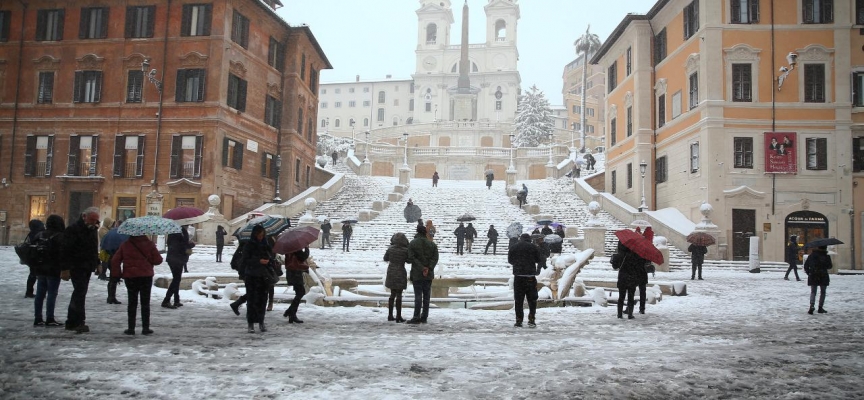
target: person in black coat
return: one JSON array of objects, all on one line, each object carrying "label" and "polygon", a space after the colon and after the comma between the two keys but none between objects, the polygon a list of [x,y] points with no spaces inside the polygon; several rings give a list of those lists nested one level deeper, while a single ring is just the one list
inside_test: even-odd
[{"label": "person in black coat", "polygon": [[688,248],[688,250],[691,254],[691,261],[692,269],[691,280],[696,279],[697,273],[698,269],[698,279],[703,281],[702,274],[702,266],[704,262],[704,257],[707,252],[707,248],[708,247],[694,244],[691,244]]},{"label": "person in black coat", "polygon": [[464,255],[464,245],[466,234],[466,229],[463,222],[460,222],[458,227],[454,230],[454,234],[457,240],[456,245],[457,246],[456,250],[456,254],[460,255]]},{"label": "person in black coat", "polygon": [[218,225],[216,232],[216,262],[222,263],[222,254],[224,246],[224,238],[227,234],[227,232],[222,225]]},{"label": "person in black coat", "polygon": [[641,257],[619,242],[617,248],[617,252],[609,259],[614,269],[618,271],[618,277],[617,286],[619,290],[619,297],[617,307],[617,312],[618,318],[623,318],[624,305],[625,299],[627,302],[627,311],[628,319],[634,319],[632,313],[635,303],[635,292],[638,281],[638,268],[643,266],[648,261]]},{"label": "person in black coat", "polygon": [[817,288],[820,289],[820,294],[818,306],[818,313],[828,313],[824,309],[824,304],[827,286],[829,286],[830,280],[829,272],[833,267],[831,259],[827,252],[827,246],[822,246],[812,250],[804,264],[804,271],[808,276],[808,284],[811,288],[809,314],[813,315]]},{"label": "person in black coat", "polygon": [[321,250],[328,246],[332,249],[332,244],[330,240],[330,232],[332,228],[332,224],[331,224],[329,219],[325,219],[321,225],[320,225],[322,237],[321,238]]},{"label": "person in black coat", "polygon": [[546,235],[553,234],[553,230],[551,229],[549,225],[544,225],[544,226],[540,231],[541,234],[545,236]]},{"label": "person in black coat", "polygon": [[264,321],[270,285],[267,280],[269,273],[270,263],[273,258],[273,254],[266,238],[265,230],[262,225],[257,225],[252,230],[251,239],[244,245],[242,253],[242,261],[245,273],[245,284],[247,300],[247,320],[249,333],[255,333],[254,324],[258,322],[261,333],[267,331]]},{"label": "person in black coat", "polygon": [[[65,229],[65,224],[62,217],[58,215],[50,215],[46,222],[46,229],[37,234],[35,240],[47,240],[45,252],[42,259],[35,262],[31,270],[36,280],[36,289],[34,303],[35,315],[34,326],[59,326],[63,325],[55,320],[55,307],[60,283],[62,234]],[[42,314],[43,304],[46,305],[46,317],[43,321]],[[44,303],[47,295],[47,304]]]},{"label": "person in black coat", "polygon": [[437,187],[438,182],[440,178],[438,173],[439,172],[435,171],[432,177],[432,179],[433,187]]},{"label": "person in black coat", "polygon": [[789,265],[789,266],[784,277],[785,280],[789,280],[788,279],[790,272],[794,271],[795,276],[797,281],[801,280],[798,274],[797,267],[799,246],[797,242],[797,236],[793,235],[789,237],[789,242],[785,250],[785,260]]},{"label": "person in black coat", "polygon": [[469,222],[466,228],[465,248],[470,254],[472,251],[472,247],[474,239],[478,236],[478,234],[472,223]]},{"label": "person in black coat", "polygon": [[[167,246],[166,259],[172,274],[172,280],[161,305],[163,308],[175,309],[184,305],[180,302],[179,293],[179,288],[183,272],[191,251],[195,244],[190,241],[187,225],[181,226],[181,232],[167,235]],[[173,295],[173,305],[170,301]]]},{"label": "person in black coat", "polygon": [[492,183],[494,179],[494,174],[492,173],[487,173],[485,177],[486,177],[486,183],[487,189],[489,189],[491,190]]},{"label": "person in black coat", "polygon": [[79,333],[89,332],[89,328],[86,324],[86,296],[89,288],[90,276],[101,263],[98,257],[98,239],[97,230],[99,226],[99,208],[91,207],[86,209],[76,223],[66,228],[63,235],[61,279],[72,281],[73,288],[68,309],[65,326],[66,330],[73,330]]},{"label": "person in black coat", "polygon": [[526,233],[520,236],[520,240],[508,250],[508,261],[512,266],[514,278],[513,284],[514,288],[515,314],[516,320],[514,327],[522,327],[524,315],[523,304],[526,298],[529,304],[528,327],[536,327],[535,315],[538,296],[536,275],[539,275],[541,268],[546,268],[544,256],[539,248],[531,242],[531,236]]},{"label": "person in black coat", "polygon": [[484,255],[487,255],[489,246],[492,245],[493,249],[493,255],[497,254],[496,253],[498,234],[497,230],[495,230],[494,225],[490,225],[489,229],[487,232],[487,236],[488,240],[484,251]]},{"label": "person in black coat", "polygon": [[289,323],[304,323],[297,316],[297,312],[301,301],[306,293],[306,289],[304,279],[304,274],[308,273],[309,267],[306,261],[310,256],[309,247],[285,255],[286,279],[287,283],[292,286],[295,296],[288,309],[284,312],[283,316],[289,318]]},{"label": "person in black coat", "polygon": [[[38,234],[46,229],[44,223],[38,219],[34,219],[29,222],[29,228],[30,230],[25,240],[28,243],[33,243]],[[34,298],[34,286],[37,281],[36,275],[33,272],[33,267],[28,264],[28,268],[30,269],[26,283],[25,298]]]}]

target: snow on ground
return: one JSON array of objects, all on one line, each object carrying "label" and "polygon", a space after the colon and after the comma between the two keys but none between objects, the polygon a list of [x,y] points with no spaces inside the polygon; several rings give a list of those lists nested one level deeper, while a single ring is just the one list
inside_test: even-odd
[{"label": "snow on ground", "polygon": [[[864,276],[832,276],[824,315],[806,315],[809,291],[805,282],[785,281],[776,271],[757,274],[722,268],[705,269],[705,281],[687,281],[689,297],[666,297],[634,320],[618,320],[613,307],[560,307],[539,309],[537,329],[513,328],[513,311],[477,311],[447,308],[431,310],[428,324],[416,326],[386,322],[386,308],[301,306],[299,316],[307,323],[290,325],[282,315],[288,304],[279,304],[267,315],[268,333],[246,334],[244,316],[234,316],[225,301],[195,297],[189,290],[181,293],[186,306],[175,311],[158,307],[165,289],[154,288],[151,303],[153,336],[124,336],[126,324],[126,293],[122,285],[117,292],[122,305],[107,305],[105,282],[91,280],[87,312],[91,333],[77,334],[58,328],[32,327],[33,300],[23,298],[26,267],[19,265],[11,246],[0,248],[0,262],[5,266],[0,301],[5,306],[0,326],[0,399],[95,399],[274,398],[399,399],[403,398],[482,399],[638,398],[643,399],[700,398],[729,398],[840,399],[861,398],[860,378],[864,372],[864,308],[861,297]],[[213,264],[213,247],[199,246],[190,263],[191,272],[231,272],[227,263]],[[341,266],[348,270],[363,270],[356,260],[380,260],[380,255],[352,251]],[[614,274],[603,260],[595,260],[580,276],[613,278]],[[69,282],[61,283],[57,316],[62,322],[72,289]],[[656,280],[671,281],[689,279],[689,271],[658,273]],[[383,262],[368,266],[368,273],[383,272]],[[168,268],[162,264],[156,273],[167,274]],[[477,273],[488,274],[488,266]]]}]

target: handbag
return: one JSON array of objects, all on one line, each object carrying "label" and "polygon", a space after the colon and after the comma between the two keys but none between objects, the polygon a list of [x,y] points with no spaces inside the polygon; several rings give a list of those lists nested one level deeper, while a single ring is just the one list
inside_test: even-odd
[{"label": "handbag", "polygon": [[[271,262],[267,267],[267,275],[264,277],[267,284],[270,285],[275,285],[279,283],[280,279],[280,275],[274,267]],[[281,268],[279,270],[281,273]]]},{"label": "handbag", "polygon": [[28,265],[32,262],[33,248],[28,237],[21,243],[15,246],[15,251],[19,258],[20,264],[24,265]]}]

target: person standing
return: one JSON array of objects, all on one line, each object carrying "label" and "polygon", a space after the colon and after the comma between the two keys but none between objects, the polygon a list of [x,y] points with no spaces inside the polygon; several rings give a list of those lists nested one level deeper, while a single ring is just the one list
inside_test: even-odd
[{"label": "person standing", "polygon": [[328,246],[332,249],[332,244],[330,241],[330,233],[332,226],[329,219],[325,219],[320,226],[322,234],[321,243],[321,250]]},{"label": "person standing", "polygon": [[349,246],[351,237],[353,233],[353,229],[350,223],[342,223],[342,248],[343,252],[350,252]]},{"label": "person standing", "polygon": [[65,323],[65,328],[80,333],[89,332],[89,328],[86,324],[86,297],[89,286],[90,276],[97,268],[100,263],[98,256],[98,239],[97,230],[99,226],[99,209],[95,207],[88,207],[81,215],[77,222],[66,228],[63,235],[63,243],[61,255],[63,263],[60,279],[72,281],[73,289],[67,313],[67,319]]},{"label": "person standing", "polygon": [[[35,236],[33,244],[45,239],[45,249],[41,260],[36,260],[32,268],[33,273],[36,279],[36,288],[34,302],[34,326],[62,326],[55,318],[55,307],[60,283],[62,234],[65,229],[65,224],[62,217],[58,215],[50,215],[46,221],[46,229]],[[43,321],[42,314],[43,304],[46,305],[46,317]],[[45,303],[47,294],[47,305]]]},{"label": "person standing", "polygon": [[627,300],[627,311],[628,319],[635,319],[632,314],[635,304],[635,292],[637,284],[637,272],[639,267],[644,267],[646,260],[635,253],[619,242],[617,248],[617,252],[610,258],[610,262],[618,273],[617,287],[619,290],[619,296],[617,306],[617,314],[619,319],[623,318],[624,304]]},{"label": "person standing", "polygon": [[[99,244],[100,242],[100,251],[102,250],[101,245],[103,237],[113,228],[114,221],[110,217],[106,217],[103,221],[97,233]],[[106,261],[101,261],[98,279],[105,281],[110,279],[106,276],[109,272],[110,266],[110,259]]]},{"label": "person standing", "polygon": [[[179,293],[180,283],[182,279],[182,275],[192,249],[196,245],[190,241],[187,225],[182,225],[180,233],[169,234],[167,237],[167,249],[166,260],[170,268],[172,275],[172,280],[161,305],[164,308],[175,309],[184,305],[180,302]],[[173,306],[171,301],[173,295]]]},{"label": "person standing", "polygon": [[414,239],[409,243],[407,262],[412,264],[410,275],[413,287],[415,297],[413,318],[406,323],[410,324],[427,323],[429,307],[432,281],[434,278],[434,269],[438,262],[439,255],[437,245],[427,238],[427,233],[425,228],[418,228]]},{"label": "person standing", "polygon": [[128,327],[123,333],[127,335],[134,335],[135,331],[138,303],[140,298],[141,309],[142,335],[149,335],[153,333],[150,327],[150,295],[153,284],[154,266],[162,263],[163,259],[153,242],[147,236],[132,236],[122,244],[111,259],[111,277],[123,278],[128,294],[128,304],[127,309]]},{"label": "person standing", "polygon": [[830,282],[829,272],[833,267],[831,259],[827,252],[827,246],[821,246],[815,249],[812,249],[810,254],[804,264],[804,271],[808,276],[808,285],[811,289],[810,298],[810,306],[807,314],[813,314],[817,289],[820,289],[820,294],[818,306],[818,313],[827,313],[824,307],[827,286],[829,286]]},{"label": "person standing", "polygon": [[519,206],[520,208],[524,205],[522,204],[527,204],[527,199],[528,191],[527,187],[523,182],[522,187],[522,189],[517,192],[517,199],[519,202]]},{"label": "person standing", "polygon": [[[645,314],[645,307],[647,292],[648,275],[649,271],[653,273],[654,269],[653,265],[650,261],[646,261],[641,267],[637,266],[636,268],[637,280],[637,285],[640,297],[639,302],[639,314]],[[653,244],[654,233],[652,227],[646,227],[642,235]]]},{"label": "person standing", "polygon": [[485,177],[486,177],[486,183],[487,189],[491,190],[492,183],[494,179],[494,174],[490,172],[488,172]]},{"label": "person standing", "polygon": [[691,261],[692,269],[691,280],[696,279],[697,273],[698,269],[698,280],[703,280],[702,275],[702,265],[704,262],[704,256],[707,252],[707,248],[708,247],[694,244],[691,244],[688,248],[688,250],[691,254]]},{"label": "person standing", "polygon": [[584,158],[586,159],[586,170],[594,170],[594,166],[596,162],[596,160],[593,155],[590,152],[586,154]]},{"label": "person standing", "polygon": [[495,230],[494,225],[490,225],[487,232],[487,236],[488,240],[484,251],[484,255],[487,255],[489,246],[492,245],[493,249],[493,255],[496,255],[498,234],[497,230]]},{"label": "person standing", "polygon": [[432,177],[432,179],[433,187],[437,187],[437,186],[439,179],[439,175],[437,171],[435,171]]},{"label": "person standing", "polygon": [[[111,268],[111,259],[119,248],[123,241],[128,240],[126,235],[120,235],[116,232],[118,228],[114,227],[100,239],[100,253],[103,252],[107,255],[107,261],[103,263],[103,274]],[[107,304],[122,304],[116,297],[116,290],[121,277],[111,274],[107,286]],[[105,241],[105,237],[112,239],[116,239],[122,237],[124,239],[118,240],[113,240]],[[117,235],[117,238],[113,236]]]},{"label": "person standing", "polygon": [[460,255],[464,255],[464,245],[466,234],[466,229],[463,222],[460,222],[458,227],[454,230],[454,234],[457,240],[456,243],[456,254]]},{"label": "person standing", "polygon": [[338,158],[338,151],[334,150],[331,154],[332,159],[333,163],[333,166],[335,166],[337,162]]},{"label": "person standing", "polygon": [[474,239],[478,236],[478,234],[472,223],[469,222],[466,228],[465,246],[466,250],[470,253],[472,252],[472,247]]},{"label": "person standing", "polygon": [[545,259],[537,246],[531,243],[531,236],[525,233],[520,236],[520,241],[508,249],[508,261],[512,266],[514,278],[513,284],[514,290],[515,312],[516,321],[513,327],[522,327],[524,315],[523,307],[526,297],[529,304],[528,327],[536,327],[535,315],[538,296],[536,275],[539,275],[541,268],[546,268]]},{"label": "person standing", "polygon": [[[36,236],[41,232],[45,230],[45,224],[41,221],[37,219],[34,219],[29,222],[29,228],[30,230],[25,240],[26,243],[35,243]],[[26,283],[25,294],[25,298],[34,298],[34,288],[37,279],[35,274],[33,272],[33,267],[31,262],[28,266],[29,272]]]},{"label": "person standing", "polygon": [[[401,315],[402,311],[402,295],[407,286],[407,274],[405,266],[408,256],[408,250],[409,242],[405,234],[401,232],[398,232],[391,237],[390,246],[385,252],[383,260],[389,262],[385,280],[385,285],[390,291],[390,296],[388,300],[388,321],[394,321],[398,323],[405,322]],[[396,317],[393,316],[394,305],[396,310]]]},{"label": "person standing", "polygon": [[306,293],[304,278],[304,274],[308,273],[309,267],[306,261],[310,254],[308,246],[305,248],[286,255],[285,263],[286,269],[286,279],[288,284],[292,285],[295,296],[288,309],[284,312],[283,316],[289,318],[289,323],[303,323],[304,321],[298,319],[296,315],[301,301]]},{"label": "person standing", "polygon": [[218,225],[215,233],[216,235],[216,262],[221,263],[222,261],[222,254],[224,246],[224,238],[227,234],[227,232],[222,225]]},{"label": "person standing", "polygon": [[785,259],[789,266],[784,277],[785,280],[789,280],[789,275],[793,270],[797,281],[801,280],[798,274],[797,267],[799,246],[797,242],[797,236],[793,235],[789,237],[789,242],[785,250]]},{"label": "person standing", "polygon": [[267,241],[265,229],[260,225],[255,225],[252,230],[250,240],[243,246],[242,261],[244,265],[247,302],[247,320],[249,333],[255,333],[254,324],[258,322],[261,333],[267,331],[264,321],[270,284],[267,282],[272,254],[270,247]]}]

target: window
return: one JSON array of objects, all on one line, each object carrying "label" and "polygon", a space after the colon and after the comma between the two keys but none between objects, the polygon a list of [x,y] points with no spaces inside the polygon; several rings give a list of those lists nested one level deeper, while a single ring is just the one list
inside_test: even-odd
[{"label": "window", "polygon": [[666,95],[665,94],[658,96],[657,105],[658,115],[657,124],[658,128],[665,126],[666,118]]},{"label": "window", "polygon": [[693,36],[699,29],[699,0],[693,0],[690,4],[685,7],[683,11],[683,23],[684,39],[686,40]]},{"label": "window", "polygon": [[383,91],[379,91],[378,96],[378,103],[380,104],[384,104],[385,102],[385,92]]},{"label": "window", "polygon": [[328,108],[328,102],[322,102],[321,104],[321,108],[325,108],[324,109]]},{"label": "window", "polygon": [[86,7],[81,9],[81,14],[79,26],[79,39],[102,39],[107,37],[108,21],[109,9],[102,7]]},{"label": "window", "polygon": [[654,41],[654,64],[655,66],[664,60],[667,54],[667,50],[666,29],[664,28],[655,36]]},{"label": "window", "polygon": [[632,69],[632,47],[628,47],[626,51],[626,75],[624,76],[628,76],[631,75]]},{"label": "window", "polygon": [[627,126],[626,124],[627,133],[627,137],[628,137],[632,136],[633,132],[632,115],[632,107],[627,107],[626,114],[627,114],[626,118]]},{"label": "window", "polygon": [[752,102],[752,64],[732,64],[732,94],[734,102]]},{"label": "window", "polygon": [[689,78],[689,109],[693,109],[697,107],[699,102],[698,91],[698,86],[699,82],[698,77],[698,73],[692,73]]},{"label": "window", "polygon": [[305,169],[305,183],[306,187],[309,187],[310,186],[311,178],[311,167],[307,165]]},{"label": "window", "polygon": [[351,87],[352,88],[348,88],[348,93],[355,93],[355,88]]},{"label": "window", "polygon": [[307,121],[307,130],[306,128],[307,134],[307,140],[310,142],[314,141],[312,140],[314,132],[315,134],[314,125],[311,118],[310,117]]},{"label": "window", "polygon": [[573,105],[572,108],[572,113],[575,114],[580,114],[580,106],[576,105]]},{"label": "window", "polygon": [[314,68],[310,68],[310,90],[313,92],[317,92],[318,86],[318,78],[316,70]]},{"label": "window", "polygon": [[249,23],[249,19],[235,10],[233,12],[231,37],[232,41],[241,45],[244,49],[248,49]]},{"label": "window", "polygon": [[337,108],[341,108],[342,103],[338,101],[337,101],[335,102],[334,103],[334,107]]},{"label": "window", "polygon": [[379,122],[383,122],[384,120],[385,112],[384,108],[379,108],[377,114],[377,121]]},{"label": "window", "polygon": [[127,84],[126,103],[140,103],[144,100],[142,99],[143,79],[143,71],[139,70],[128,70]]},{"label": "window", "polygon": [[222,165],[224,167],[230,167],[241,171],[243,164],[243,145],[236,141],[228,138],[223,138]]},{"label": "window", "polygon": [[617,82],[617,61],[614,61],[608,68],[607,81],[608,79],[608,92],[610,93],[616,88]]},{"label": "window", "polygon": [[864,72],[856,72],[852,74],[852,98],[853,106],[860,107],[864,106]]},{"label": "window", "polygon": [[731,22],[734,24],[744,24],[757,23],[759,20],[759,0],[731,0]]},{"label": "window", "polygon": [[495,110],[497,111],[501,111],[502,109],[502,101],[498,100],[495,104]]},{"label": "window", "polygon": [[27,136],[25,159],[25,168],[24,172],[25,176],[45,177],[50,176],[52,172],[53,147],[54,135],[41,135],[39,136]]},{"label": "window", "polygon": [[807,170],[827,170],[827,138],[807,138],[806,141],[807,157],[806,166]]},{"label": "window", "polygon": [[74,94],[73,102],[77,103],[97,103],[100,101],[102,80],[102,71],[75,71]]},{"label": "window", "polygon": [[677,118],[681,114],[682,110],[681,105],[682,92],[679,91],[673,94],[672,101],[672,119]]},{"label": "window", "polygon": [[432,112],[432,106],[431,102],[426,102],[424,108],[425,112]]},{"label": "window", "polygon": [[399,106],[399,99],[394,99],[394,104],[392,105],[396,106]]},{"label": "window", "polygon": [[0,10],[0,42],[5,42],[9,40],[11,19],[11,11],[5,10]]},{"label": "window", "polygon": [[177,73],[177,82],[175,96],[175,102],[203,102],[206,83],[206,69],[180,69]]},{"label": "window", "polygon": [[833,23],[834,15],[833,4],[833,0],[802,0],[802,7],[803,23],[808,24],[824,24]]},{"label": "window", "polygon": [[610,122],[610,141],[611,147],[615,145],[617,141],[617,118],[612,118]]},{"label": "window", "polygon": [[668,181],[668,175],[667,156],[656,158],[655,163],[655,179],[656,183],[662,183]]},{"label": "window", "polygon": [[366,127],[370,126],[369,125],[369,118],[364,118],[364,122],[363,126]]},{"label": "window", "polygon": [[234,75],[229,73],[229,76],[227,92],[227,98],[226,102],[228,106],[242,112],[245,111],[247,87],[247,81],[244,80]]},{"label": "window", "polygon": [[365,102],[364,100],[362,104],[363,106],[364,107],[369,107],[371,106],[371,102],[367,100],[365,100]]},{"label": "window", "polygon": [[43,71],[39,73],[38,80],[39,78],[37,101],[38,104],[49,104],[53,103],[54,75],[54,71]]},{"label": "window", "polygon": [[61,9],[53,9],[51,10],[40,10],[37,12],[36,41],[61,41],[63,38],[63,34],[65,10]]},{"label": "window", "polygon": [[67,164],[67,170],[66,175],[71,176],[97,176],[97,168],[98,136],[94,135],[87,135],[83,136],[73,135],[70,138],[70,145]]},{"label": "window", "polygon": [[363,93],[369,93],[369,89],[370,90],[368,87],[364,87],[363,89]]},{"label": "window", "polygon": [[295,172],[294,176],[295,180],[295,183],[299,184],[300,180],[300,171],[301,161],[298,157],[298,159],[295,159],[295,166],[294,170]]},{"label": "window", "polygon": [[[303,131],[303,117],[304,115],[302,107],[298,108],[297,115],[297,126],[296,131],[298,135],[302,135]],[[325,124],[329,125],[329,119],[327,119]]]},{"label": "window", "polygon": [[734,168],[744,168],[753,169],[753,138],[736,137],[734,140]]},{"label": "window", "polygon": [[281,125],[281,116],[282,102],[273,97],[268,95],[265,101],[265,113],[264,122],[270,126],[278,129]]},{"label": "window", "polygon": [[181,36],[210,36],[212,4],[185,4],[183,7],[183,12],[181,24]]},{"label": "window", "polygon": [[612,171],[611,174],[611,194],[616,194],[617,178],[617,171]]},{"label": "window", "polygon": [[339,128],[341,125],[341,120],[338,118],[336,118],[334,122],[334,127]]},{"label": "window", "polygon": [[852,151],[853,159],[853,172],[861,172],[864,168],[864,137],[854,137],[853,140],[853,147]]},{"label": "window", "polygon": [[825,64],[804,64],[804,101],[812,103],[823,103],[826,101],[825,96]]},{"label": "window", "polygon": [[[413,99],[409,99],[409,111],[414,111],[415,104],[415,100],[412,98]],[[498,105],[500,105],[500,101],[496,103],[498,103]],[[500,108],[496,108],[496,110],[500,110]]]},{"label": "window", "polygon": [[264,152],[262,155],[261,172],[261,176],[267,178],[275,179],[276,175],[275,161],[276,157],[272,154]]},{"label": "window", "polygon": [[596,111],[592,108],[587,108],[586,110],[586,114],[591,117],[593,117],[595,112]]},{"label": "window", "polygon": [[193,135],[173,135],[172,142],[169,173],[171,178],[201,178],[201,167],[203,155],[203,136]]},{"label": "window", "polygon": [[144,158],[144,150],[145,136],[129,136],[117,135],[115,139],[115,144],[113,174],[114,177],[131,178],[139,178],[143,176]]},{"label": "window", "polygon": [[864,0],[856,0],[855,5],[855,24],[858,25],[864,25]]},{"label": "window", "polygon": [[594,126],[592,125],[587,125],[587,127],[586,131],[589,133],[594,133]]},{"label": "window", "polygon": [[125,35],[126,38],[152,38],[154,35],[155,11],[155,6],[131,6],[126,8]]},{"label": "window", "polygon": [[268,52],[268,65],[275,68],[280,71],[284,70],[284,52],[285,50],[284,45],[279,42],[274,38],[270,37]]},{"label": "window", "polygon": [[690,144],[690,173],[697,173],[699,170],[699,142],[695,142]]},{"label": "window", "polygon": [[341,94],[341,89],[339,88],[335,88],[334,91],[335,94]]},{"label": "window", "polygon": [[632,163],[628,163],[627,166],[626,175],[626,179],[627,189],[631,189],[633,186],[633,167]]},{"label": "window", "polygon": [[[301,54],[300,74],[301,80],[305,80],[306,62],[306,58],[305,54]],[[322,89],[322,94],[326,94],[326,89]]]}]

